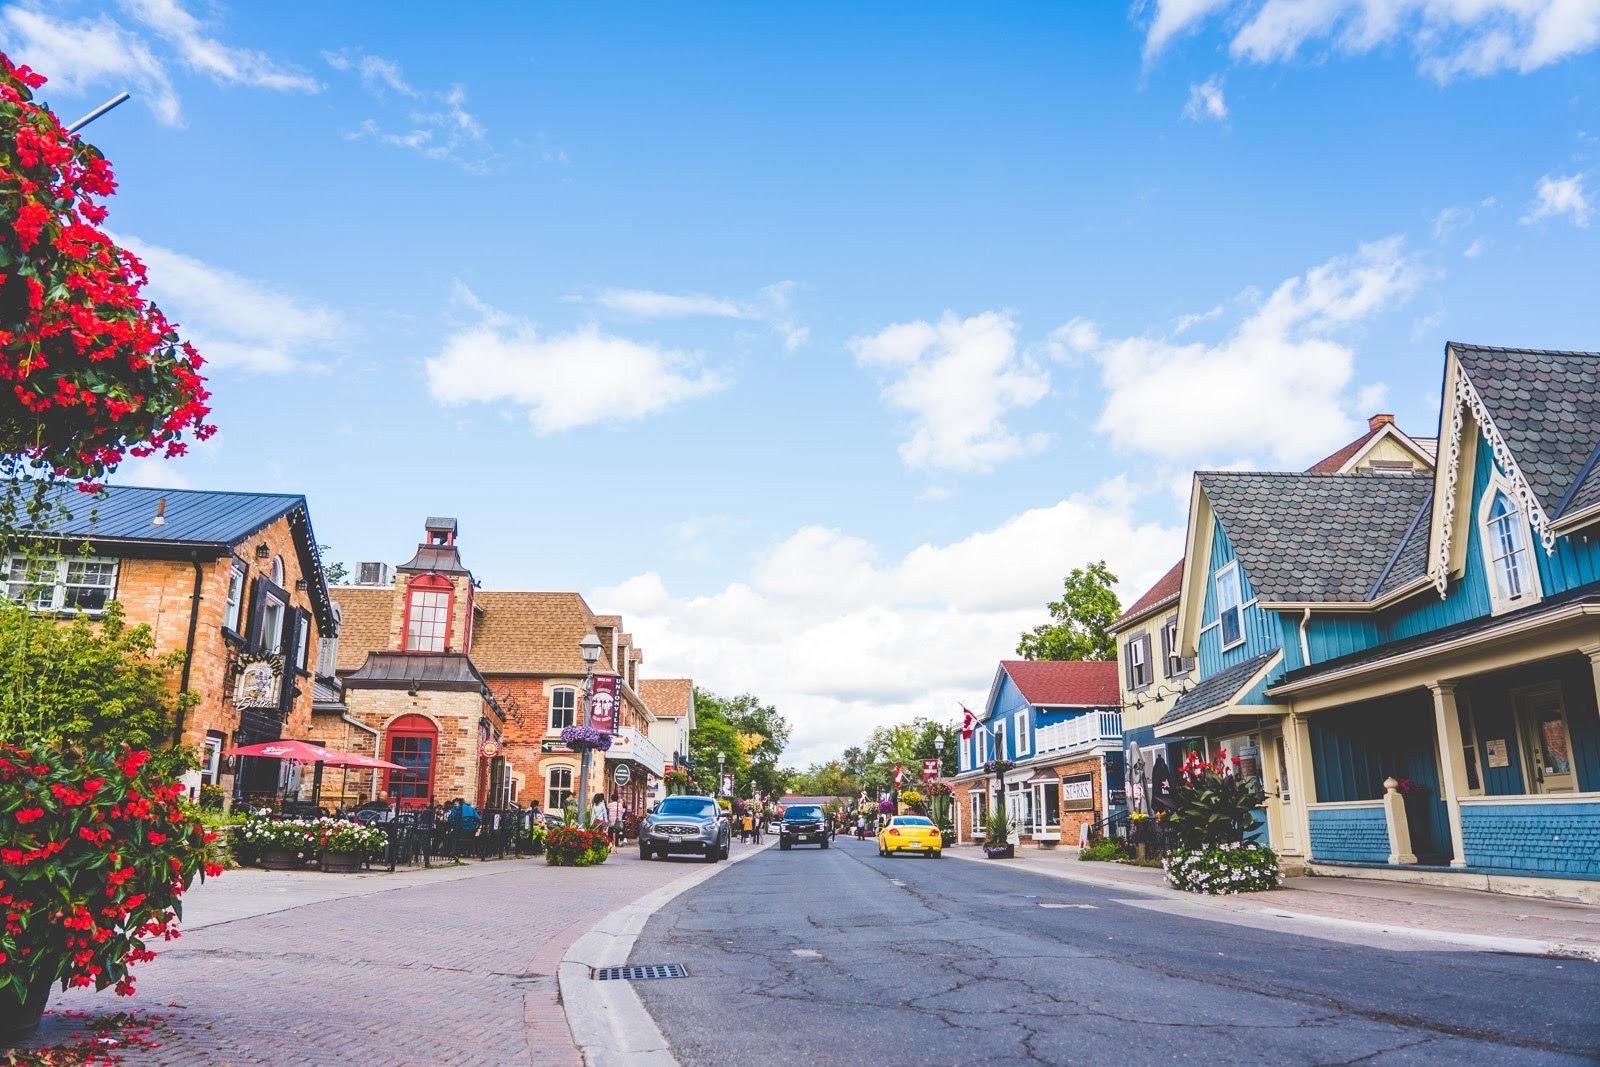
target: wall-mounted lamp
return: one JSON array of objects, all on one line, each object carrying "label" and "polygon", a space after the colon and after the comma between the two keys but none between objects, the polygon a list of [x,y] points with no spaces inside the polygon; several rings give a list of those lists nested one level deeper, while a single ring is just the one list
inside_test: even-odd
[{"label": "wall-mounted lamp", "polygon": [[265,560],[270,557],[271,553],[270,547],[264,543],[256,545],[255,555],[257,559]]},{"label": "wall-mounted lamp", "polygon": [[295,581],[295,589],[302,592],[307,591],[309,587],[308,581],[302,578]]}]

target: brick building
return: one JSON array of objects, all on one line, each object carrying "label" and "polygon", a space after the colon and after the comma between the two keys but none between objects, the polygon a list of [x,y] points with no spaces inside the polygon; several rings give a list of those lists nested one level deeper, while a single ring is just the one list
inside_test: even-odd
[{"label": "brick building", "polygon": [[304,496],[115,486],[96,499],[65,490],[59,500],[73,515],[51,526],[40,556],[30,563],[22,553],[5,559],[6,595],[46,612],[99,614],[113,599],[122,605],[130,622],[151,626],[159,652],[184,652],[184,663],[173,680],[175,692],[188,691],[195,700],[176,723],[176,739],[198,751],[203,766],[186,778],[191,790],[214,783],[232,794],[263,794],[294,784],[296,771],[273,760],[234,760],[221,755],[228,747],[304,735],[311,719],[318,640],[337,629]]},{"label": "brick building", "polygon": [[[665,758],[647,736],[654,715],[637,692],[642,656],[616,616],[595,615],[579,593],[481,590],[460,557],[455,519],[430,517],[414,558],[392,570],[380,562],[359,564],[355,585],[337,587],[332,594],[341,618],[340,640],[324,652],[336,676],[319,686],[313,734],[326,745],[376,754],[409,767],[409,771],[338,777],[322,796],[347,803],[388,792],[407,805],[441,803],[459,795],[479,806],[538,803],[556,810],[579,789],[580,757],[560,743],[561,729],[583,721],[586,669],[579,643],[592,632],[603,646],[596,673],[617,675],[622,699],[613,751],[591,761],[591,793],[616,789],[638,808],[643,806],[653,782],[665,772]],[[616,767],[627,765],[627,784],[616,786]]]}]

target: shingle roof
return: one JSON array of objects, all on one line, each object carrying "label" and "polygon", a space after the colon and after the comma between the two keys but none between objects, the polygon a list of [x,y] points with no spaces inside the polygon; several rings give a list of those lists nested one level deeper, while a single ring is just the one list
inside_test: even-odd
[{"label": "shingle roof", "polygon": [[1219,671],[1198,683],[1195,687],[1180,696],[1173,706],[1156,725],[1165,725],[1227,703],[1234,698],[1266,663],[1279,654],[1277,650],[1272,650]]},{"label": "shingle roof", "polygon": [[1586,468],[1600,441],[1600,353],[1498,348],[1451,343],[1449,347],[1489,412],[1489,416],[1511,450],[1526,481],[1551,517],[1559,515],[1570,491],[1588,472]]},{"label": "shingle roof", "polygon": [[[484,673],[514,673],[582,676],[586,671],[578,643],[595,628],[595,616],[581,595],[575,592],[532,592],[479,590],[473,599],[482,612],[474,628],[471,652],[474,661]],[[604,649],[599,669],[611,670],[610,649]]]},{"label": "shingle roof", "polygon": [[362,665],[370,652],[392,649],[391,630],[396,593],[392,587],[373,587],[341,586],[332,591],[333,598],[340,606],[342,614],[335,670],[341,673],[354,670]]},{"label": "shingle roof", "polygon": [[1006,660],[1000,664],[1027,701],[1034,706],[1077,706],[1100,707],[1119,706],[1121,701],[1116,661],[1046,661]]},{"label": "shingle roof", "polygon": [[1180,560],[1140,597],[1112,624],[1111,629],[1117,631],[1127,624],[1171,600],[1175,600],[1180,595],[1184,561]]},{"label": "shingle roof", "polygon": [[638,685],[639,696],[656,716],[662,718],[672,717],[681,718],[688,714],[693,698],[693,681],[687,678],[670,679],[641,679]]},{"label": "shingle roof", "polygon": [[1308,473],[1336,473],[1367,444],[1379,433],[1381,429],[1370,429],[1369,431],[1308,468]]},{"label": "shingle roof", "polygon": [[1432,487],[1432,474],[1323,474],[1280,472],[1198,472],[1198,478],[1217,517],[1228,536],[1259,598],[1266,602],[1365,602],[1379,583]]},{"label": "shingle roof", "polygon": [[1433,497],[1430,489],[1419,507],[1411,527],[1396,550],[1386,573],[1381,576],[1368,599],[1380,598],[1427,574],[1428,565],[1431,509]]}]

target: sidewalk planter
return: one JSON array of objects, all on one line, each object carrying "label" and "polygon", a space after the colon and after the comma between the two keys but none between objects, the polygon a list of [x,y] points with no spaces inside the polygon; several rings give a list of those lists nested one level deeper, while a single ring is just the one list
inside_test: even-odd
[{"label": "sidewalk planter", "polygon": [[1270,847],[1245,843],[1211,845],[1196,849],[1174,849],[1165,858],[1163,865],[1169,884],[1176,889],[1206,894],[1221,895],[1270,890],[1282,885],[1277,854]]},{"label": "sidewalk planter", "polygon": [[30,1036],[37,1030],[54,984],[41,976],[35,978],[33,984],[19,1000],[17,991],[10,987],[0,992],[0,1048],[8,1048]]},{"label": "sidewalk planter", "polygon": [[989,859],[1015,859],[1015,845],[1009,844],[994,846],[984,845],[984,856]]},{"label": "sidewalk planter", "polygon": [[323,872],[336,873],[350,873],[359,871],[365,855],[359,851],[326,851],[321,855],[320,865]]},{"label": "sidewalk planter", "polygon": [[356,871],[367,856],[382,854],[388,842],[383,831],[349,820],[322,817],[313,819],[275,819],[265,816],[254,816],[239,829],[240,840],[256,849],[258,862],[264,869],[289,870],[301,868],[311,856],[319,856],[324,871]]},{"label": "sidewalk planter", "polygon": [[610,853],[609,839],[603,831],[593,831],[575,827],[562,827],[551,830],[547,837],[545,848],[546,864],[552,866],[588,866],[603,863]]},{"label": "sidewalk planter", "polygon": [[304,866],[304,854],[291,849],[272,847],[262,847],[257,854],[257,862],[260,867],[269,870],[287,870],[298,869]]}]

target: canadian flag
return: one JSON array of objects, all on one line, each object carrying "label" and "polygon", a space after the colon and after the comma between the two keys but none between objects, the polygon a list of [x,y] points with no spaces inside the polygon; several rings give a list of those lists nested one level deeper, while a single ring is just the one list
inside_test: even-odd
[{"label": "canadian flag", "polygon": [[977,716],[962,704],[964,718],[960,736],[964,740],[970,740],[978,723]]}]

